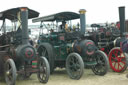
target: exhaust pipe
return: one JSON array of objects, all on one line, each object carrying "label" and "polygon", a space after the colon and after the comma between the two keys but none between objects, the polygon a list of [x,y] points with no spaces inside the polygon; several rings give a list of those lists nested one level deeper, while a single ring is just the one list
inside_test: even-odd
[{"label": "exhaust pipe", "polygon": [[22,33],[22,44],[28,44],[29,40],[28,29],[28,9],[26,8],[21,8],[21,19]]},{"label": "exhaust pipe", "polygon": [[81,33],[84,34],[85,34],[86,27],[85,24],[86,26],[85,16],[86,10],[85,9],[81,9],[79,10],[80,16],[80,23]]},{"label": "exhaust pipe", "polygon": [[119,13],[120,25],[120,29],[121,35],[122,37],[125,31],[126,33],[125,24],[125,7],[119,7]]}]

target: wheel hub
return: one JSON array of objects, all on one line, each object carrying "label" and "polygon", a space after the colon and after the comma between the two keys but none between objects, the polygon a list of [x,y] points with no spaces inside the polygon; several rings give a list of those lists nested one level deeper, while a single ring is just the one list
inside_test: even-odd
[{"label": "wheel hub", "polygon": [[119,62],[121,62],[121,58],[117,57],[116,56],[116,60]]},{"label": "wheel hub", "polygon": [[100,64],[103,62],[100,60],[98,60],[97,63]]},{"label": "wheel hub", "polygon": [[121,62],[121,60],[122,59],[118,58],[118,62]]}]

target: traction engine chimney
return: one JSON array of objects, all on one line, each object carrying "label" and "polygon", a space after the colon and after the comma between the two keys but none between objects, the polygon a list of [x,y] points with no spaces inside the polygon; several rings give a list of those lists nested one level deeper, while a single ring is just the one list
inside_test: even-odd
[{"label": "traction engine chimney", "polygon": [[81,9],[79,10],[80,16],[80,23],[81,33],[84,34],[85,34],[86,27],[85,24],[86,26],[85,16],[86,10],[85,9]]},{"label": "traction engine chimney", "polygon": [[22,28],[22,44],[28,44],[29,39],[28,32],[28,9],[26,8],[21,8],[21,22],[22,26],[21,24]]}]

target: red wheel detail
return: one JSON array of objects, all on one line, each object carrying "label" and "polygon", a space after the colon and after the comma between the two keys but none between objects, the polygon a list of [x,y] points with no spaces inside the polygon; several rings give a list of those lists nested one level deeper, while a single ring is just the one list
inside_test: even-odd
[{"label": "red wheel detail", "polygon": [[114,68],[116,66],[116,62],[114,62]]},{"label": "red wheel detail", "polygon": [[112,69],[113,70],[116,72],[120,72],[124,70],[126,67],[126,59],[122,51],[122,50],[119,49],[121,48],[115,48],[111,50],[109,54],[109,62],[110,66]]}]

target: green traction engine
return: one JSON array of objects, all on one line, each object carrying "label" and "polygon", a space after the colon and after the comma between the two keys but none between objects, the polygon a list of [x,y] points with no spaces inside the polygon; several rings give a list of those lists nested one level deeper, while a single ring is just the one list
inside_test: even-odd
[{"label": "green traction engine", "polygon": [[[92,69],[93,72],[97,75],[104,75],[107,73],[108,69],[108,60],[106,54],[98,49],[95,44],[92,40],[88,40],[86,37],[85,28],[86,30],[85,21],[85,13],[86,11],[82,9],[82,10],[78,11],[81,13],[79,14],[72,12],[62,12],[47,16],[37,18],[32,20],[34,22],[41,22],[41,32],[38,41],[38,45],[37,50],[40,56],[44,56],[48,59],[50,66],[50,70],[52,74],[53,72],[56,67],[60,67],[61,68],[65,67],[70,78],[75,79],[80,79],[82,76],[84,71],[84,67]],[[80,28],[73,29],[72,27],[68,27],[69,30],[67,31],[65,22],[67,22],[69,26],[70,23],[71,25],[71,21],[76,19],[80,19]],[[50,26],[46,23],[50,22],[52,26]],[[43,33],[44,30],[48,30],[47,33]],[[62,25],[60,25],[61,21],[62,23]],[[61,26],[59,28],[58,24],[59,25]],[[64,28],[63,26],[64,24]]]}]

